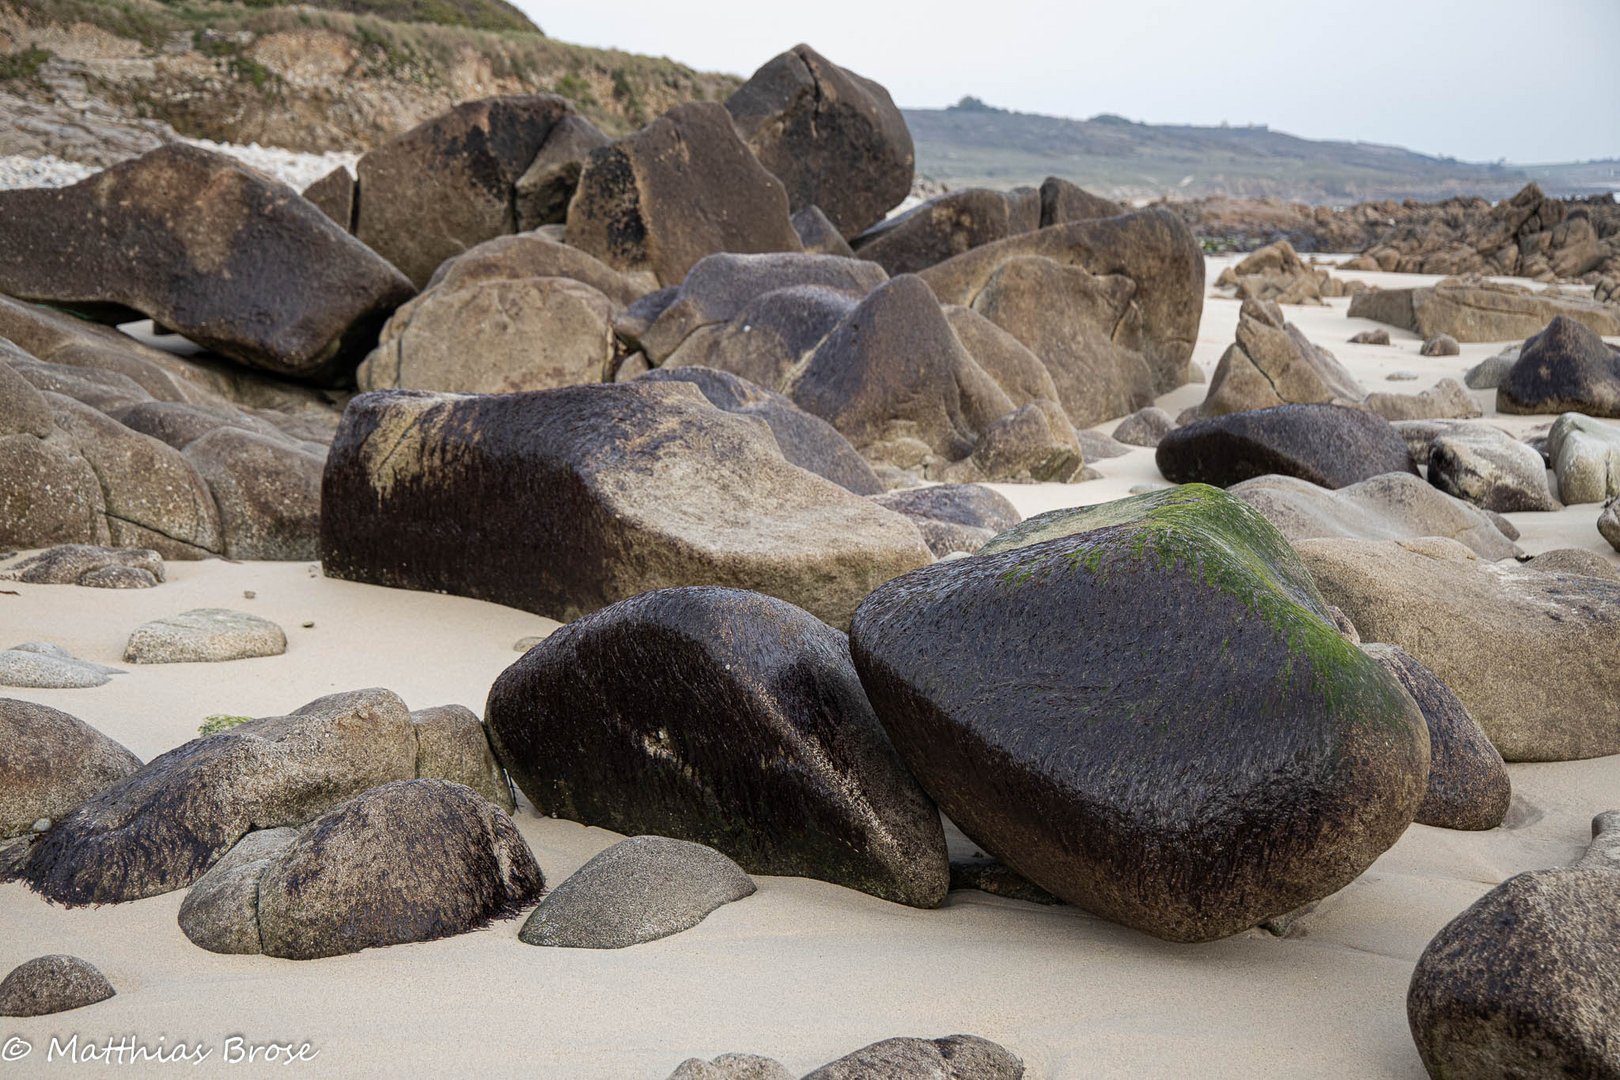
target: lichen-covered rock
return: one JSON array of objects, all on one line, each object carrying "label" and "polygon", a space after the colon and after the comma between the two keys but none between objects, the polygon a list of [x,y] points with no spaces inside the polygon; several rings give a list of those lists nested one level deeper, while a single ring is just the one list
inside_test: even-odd
[{"label": "lichen-covered rock", "polygon": [[256,615],[224,609],[195,609],[140,625],[131,634],[124,653],[125,662],[146,664],[163,663],[216,662],[283,654],[286,649],[286,635],[277,624]]},{"label": "lichen-covered rock", "polygon": [[0,579],[35,584],[72,584],[109,588],[142,588],[155,586],[166,578],[163,560],[154,550],[137,548],[109,548],[95,545],[69,544],[54,546],[22,560],[0,573]]},{"label": "lichen-covered rock", "polygon": [[1341,488],[1384,473],[1417,471],[1405,441],[1385,419],[1364,410],[1321,404],[1293,404],[1199,419],[1165,435],[1154,452],[1159,472],[1174,483],[1205,483],[1223,487],[1269,474],[1297,477],[1327,488]]},{"label": "lichen-covered rock", "polygon": [[1468,546],[1483,558],[1491,561],[1519,556],[1521,550],[1499,528],[1493,518],[1470,503],[1446,494],[1410,472],[1385,473],[1333,491],[1297,477],[1270,475],[1256,477],[1231,486],[1228,491],[1250,503],[1292,542],[1321,537],[1339,537],[1369,539],[1404,539],[1427,536],[1448,537]]},{"label": "lichen-covered rock", "polygon": [[231,158],[177,142],[107,169],[67,188],[21,188],[0,195],[0,292],[22,299],[49,302],[124,322],[141,314],[245,365],[319,382],[343,381],[391,310],[411,295],[411,285],[392,267],[289,188]]},{"label": "lichen-covered rock", "polygon": [[1501,824],[1511,801],[1511,784],[1501,756],[1459,700],[1434,673],[1398,646],[1375,643],[1362,645],[1363,651],[1383,665],[1416,701],[1425,718],[1430,737],[1430,769],[1426,792],[1414,818],[1418,823],[1436,827],[1466,830],[1488,830]]},{"label": "lichen-covered rock", "polygon": [[700,258],[715,252],[802,251],[802,245],[789,220],[789,200],[781,182],[761,165],[738,136],[724,107],[711,102],[687,102],[670,110],[641,130],[591,152],[584,164],[576,193],[567,211],[567,241],[620,270],[650,270],[663,285],[677,284]]},{"label": "lichen-covered rock", "polygon": [[943,901],[949,881],[944,841],[936,809],[902,767],[860,687],[843,635],[782,600],[733,589],[681,588],[644,593],[561,627],[507,669],[491,689],[486,715],[497,753],[536,810],[629,834],[665,835],[713,846],[751,872],[825,879],[912,906],[932,907]]},{"label": "lichen-covered rock", "polygon": [[854,236],[878,221],[910,193],[914,171],[913,141],[901,112],[882,86],[837,65],[802,43],[767,62],[724,103],[739,133],[760,162],[784,184],[792,211],[816,205],[844,237]]},{"label": "lichen-covered rock", "polygon": [[141,761],[119,743],[74,717],[47,706],[0,697],[0,840],[28,833],[38,819],[58,819],[88,799],[138,769]]},{"label": "lichen-covered rock", "polygon": [[666,937],[693,927],[722,905],[749,897],[757,890],[753,880],[731,859],[704,845],[664,837],[638,836],[616,843],[596,855],[546,896],[521,928],[519,939],[532,945],[574,948],[622,948]]},{"label": "lichen-covered rock", "polygon": [[923,540],[911,523],[787,461],[765,425],[712,407],[695,386],[637,380],[630,383],[484,397],[378,391],[352,400],[328,461],[323,490],[322,558],[329,577],[474,596],[565,620],[651,588],[702,583],[749,588],[790,600],[835,625],[845,625],[858,600],[883,580],[931,560]]},{"label": "lichen-covered rock", "polygon": [[1440,931],[1420,956],[1407,991],[1407,1012],[1414,1040],[1430,1076],[1487,1080],[1548,1080],[1576,1076],[1600,1080],[1620,1079],[1620,1023],[1616,1015],[1620,994],[1620,923],[1612,916],[1620,902],[1620,813],[1600,814],[1593,824],[1594,839],[1585,856],[1571,866],[1519,874],[1493,889]]},{"label": "lichen-covered rock", "polygon": [[1344,611],[1366,641],[1398,645],[1430,669],[1456,695],[1507,761],[1558,761],[1620,753],[1620,714],[1611,706],[1620,694],[1620,666],[1612,662],[1620,652],[1620,582],[1585,575],[1543,571],[1509,562],[1486,562],[1458,542],[1439,538],[1396,540],[1315,539],[1297,543],[1299,554],[1326,599]]},{"label": "lichen-covered rock", "polygon": [[1211,487],[1189,486],[1029,519],[967,559],[941,562],[882,586],[856,612],[850,645],[862,682],[902,757],[945,814],[986,851],[1058,897],[1116,921],[1171,940],[1207,940],[1231,934],[1343,887],[1402,834],[1422,798],[1429,765],[1428,735],[1417,707],[1392,678],[1337,631],[1328,607],[1283,537],[1245,503]]},{"label": "lichen-covered rock", "polygon": [[873,496],[874,501],[911,519],[919,528],[933,553],[939,558],[954,552],[974,553],[996,535],[1018,524],[1023,519],[1011,502],[990,488],[975,484],[939,484],[896,490]]},{"label": "lichen-covered rock", "polygon": [[0,984],[0,1016],[31,1017],[58,1013],[91,1005],[115,996],[115,990],[98,968],[79,957],[62,954],[51,954],[30,960],[13,969]]},{"label": "lichen-covered rock", "polygon": [[542,873],[511,819],[501,810],[466,786],[438,779],[408,779],[374,787],[338,805],[300,830],[275,830],[279,835],[255,842],[256,832],[236,846],[251,845],[238,857],[234,849],[194,886],[180,910],[180,926],[194,942],[212,951],[257,953],[297,960],[318,959],[377,947],[433,940],[473,930],[511,916],[540,897],[545,886]]},{"label": "lichen-covered rock", "polygon": [[1605,423],[1579,413],[1566,413],[1555,420],[1547,436],[1546,453],[1558,478],[1559,498],[1566,504],[1602,502],[1620,494],[1620,423]]},{"label": "lichen-covered rock", "polygon": [[1025,1072],[1022,1061],[1000,1045],[973,1035],[953,1035],[936,1039],[897,1037],[871,1044],[814,1070],[803,1080],[977,1080],[1021,1080]]},{"label": "lichen-covered rock", "polygon": [[[1497,387],[1496,404],[1500,412],[1521,414],[1578,412],[1597,417],[1620,418],[1620,348],[1606,344],[1595,330],[1575,319],[1559,316],[1524,341],[1517,360]],[[1620,334],[1620,317],[1614,327],[1601,331],[1609,335]]]}]

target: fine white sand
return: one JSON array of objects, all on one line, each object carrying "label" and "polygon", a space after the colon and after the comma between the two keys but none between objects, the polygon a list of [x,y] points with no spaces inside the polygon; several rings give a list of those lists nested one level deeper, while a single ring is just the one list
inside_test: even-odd
[{"label": "fine white sand", "polygon": [[[1508,826],[1480,835],[1415,826],[1359,880],[1323,902],[1282,940],[1257,930],[1206,946],[1169,945],[1065,907],[1044,907],[959,891],[938,911],[917,911],[817,881],[761,877],[759,892],[674,937],[621,951],[559,950],[520,944],[517,919],[453,939],[310,962],[212,955],[190,944],[175,924],[183,892],[95,910],[55,908],[19,885],[0,886],[0,972],[43,952],[72,952],[97,964],[119,990],[116,998],[76,1012],[32,1019],[0,1018],[0,1058],[29,1042],[30,1056],[0,1063],[0,1077],[83,1075],[467,1076],[662,1079],[684,1058],[739,1050],[772,1055],[800,1073],[882,1037],[970,1032],[1001,1042],[1026,1060],[1029,1077],[1422,1077],[1405,1021],[1405,992],[1414,961],[1435,931],[1489,888],[1516,872],[1568,862],[1583,850],[1594,813],[1620,806],[1620,757],[1510,768],[1516,795]],[[0,691],[67,710],[122,741],[145,760],[190,738],[209,713],[280,714],[325,693],[365,686],[392,687],[414,708],[456,702],[481,712],[490,681],[515,658],[514,641],[556,627],[550,620],[484,602],[324,580],[312,563],[169,563],[169,582],[147,591],[5,584],[20,595],[0,595],[0,647],[33,638],[53,641],[86,658],[118,665],[129,630],[144,620],[204,605],[236,608],[276,619],[289,633],[287,655],[221,664],[136,666],[99,689]],[[1461,358],[1420,359],[1415,338],[1395,331],[1387,349],[1343,344],[1358,329],[1335,300],[1331,307],[1285,309],[1310,337],[1343,358],[1368,387],[1416,391],[1498,349],[1464,344]],[[1079,485],[1001,486],[1027,512],[1123,496],[1133,483],[1160,481],[1148,449],[1096,464],[1106,479]],[[553,885],[616,837],[572,823],[539,818],[525,805],[516,821]],[[78,1067],[46,1055],[75,1034],[81,1047],[130,1037],[151,1048],[201,1042],[214,1056],[205,1064]],[[1574,545],[1614,555],[1595,531],[1595,504],[1551,514],[1512,514],[1528,551]],[[303,1065],[221,1067],[230,1036],[252,1043],[309,1043],[319,1055]],[[1209,372],[1233,336],[1237,303],[1209,299],[1195,359]],[[1172,414],[1202,399],[1204,386],[1186,387],[1160,401]],[[1384,383],[1390,370],[1417,372],[1416,382]],[[1505,419],[1515,432],[1549,420]]]}]

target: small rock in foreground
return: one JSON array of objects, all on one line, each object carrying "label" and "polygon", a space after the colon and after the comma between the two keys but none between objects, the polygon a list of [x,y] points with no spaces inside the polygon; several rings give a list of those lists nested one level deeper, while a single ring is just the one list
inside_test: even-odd
[{"label": "small rock in foreground", "polygon": [[0,984],[0,1016],[30,1017],[58,1013],[87,1006],[115,996],[115,990],[101,972],[89,962],[71,955],[51,954],[29,960],[11,971]]}]

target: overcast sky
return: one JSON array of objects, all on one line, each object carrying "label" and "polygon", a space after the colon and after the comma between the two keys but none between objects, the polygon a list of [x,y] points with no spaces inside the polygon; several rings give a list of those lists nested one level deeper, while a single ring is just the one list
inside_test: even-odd
[{"label": "overcast sky", "polygon": [[941,107],[969,93],[1006,109],[1082,118],[1106,112],[1153,123],[1262,124],[1301,136],[1386,143],[1467,160],[1530,163],[1620,157],[1620,0],[1356,0],[1328,5],[1305,0],[1095,0],[887,4],[874,0],[688,0],[571,0],[567,3],[515,0],[550,36],[567,41],[672,57],[695,68],[748,74],[770,57],[803,40],[842,65],[883,83],[902,107]]}]

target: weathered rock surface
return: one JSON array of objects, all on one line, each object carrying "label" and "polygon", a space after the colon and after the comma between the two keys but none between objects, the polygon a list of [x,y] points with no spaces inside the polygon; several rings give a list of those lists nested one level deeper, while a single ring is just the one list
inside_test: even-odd
[{"label": "weathered rock surface", "polygon": [[163,561],[156,551],[141,548],[122,549],[79,544],[54,546],[18,562],[0,573],[0,579],[33,584],[71,584],[107,588],[143,588],[155,586],[166,578]]},{"label": "weathered rock surface", "polygon": [[1463,381],[1467,388],[1476,390],[1495,389],[1504,381],[1518,359],[1519,347],[1514,346],[1503,352],[1480,361],[1465,374]]},{"label": "weathered rock surface", "polygon": [[872,1044],[814,1070],[803,1080],[875,1080],[880,1077],[890,1080],[1021,1080],[1024,1074],[1023,1062],[1000,1045],[973,1035],[954,1035],[936,1039],[901,1037],[888,1039]]},{"label": "weathered rock surface", "polygon": [[197,609],[143,624],[132,632],[124,653],[125,662],[146,664],[161,663],[214,662],[278,655],[286,651],[286,637],[281,628],[269,620],[252,614],[224,609]]},{"label": "weathered rock surface", "polygon": [[1404,439],[1383,419],[1370,412],[1333,405],[1292,404],[1196,420],[1165,435],[1154,454],[1160,472],[1174,483],[1200,482],[1223,487],[1266,474],[1297,477],[1328,488],[1340,488],[1389,472],[1417,473]]},{"label": "weathered rock surface", "polygon": [[890,275],[920,272],[943,261],[989,243],[1028,233],[1040,227],[1039,194],[1028,187],[1005,192],[984,188],[968,188],[943,194],[879,223],[851,241],[857,256],[881,265]]},{"label": "weathered rock surface", "polygon": [[308,452],[278,439],[223,426],[189,443],[183,453],[206,483],[218,506],[224,553],[227,558],[243,560],[297,560],[317,558],[320,486],[325,463],[325,453]]},{"label": "weathered rock surface", "polygon": [[[1244,502],[1200,485],[1031,518],[966,559],[941,562],[882,586],[861,605],[852,626],[851,649],[864,686],[904,760],[946,814],[991,855],[1062,899],[1163,938],[1190,941],[1223,937],[1334,891],[1361,871],[1404,831],[1421,799],[1428,770],[1428,735],[1417,707],[1389,676],[1336,630],[1329,609],[1283,537]],[[1139,648],[1159,658],[1152,666],[1139,663]]]},{"label": "weathered rock surface", "polygon": [[599,853],[546,896],[521,928],[519,939],[532,945],[578,948],[622,948],[662,938],[694,927],[719,906],[749,897],[757,890],[753,881],[736,863],[708,846],[664,837],[638,836],[619,842]]},{"label": "weathered rock surface", "polygon": [[1566,504],[1601,502],[1620,494],[1620,423],[1605,423],[1579,413],[1566,413],[1554,421],[1547,435],[1546,454],[1558,479],[1559,498]]},{"label": "weathered rock surface", "polygon": [[802,43],[767,62],[724,103],[740,135],[760,162],[783,183],[793,212],[816,205],[845,238],[856,235],[878,221],[910,193],[914,171],[913,141],[902,115],[883,86],[836,65]]},{"label": "weathered rock surface", "polygon": [[344,230],[352,232],[355,225],[355,215],[357,184],[347,167],[340,165],[302,189],[302,196]]},{"label": "weathered rock surface", "polygon": [[798,1080],[781,1063],[773,1059],[751,1054],[730,1053],[720,1055],[710,1061],[694,1058],[687,1059],[671,1074],[668,1080]]},{"label": "weathered rock surface", "polygon": [[24,834],[40,819],[56,820],[88,799],[139,768],[141,761],[123,746],[81,720],[47,706],[0,697],[0,840]]},{"label": "weathered rock surface", "polygon": [[1455,695],[1426,667],[1398,646],[1373,643],[1361,647],[1390,672],[1417,703],[1424,716],[1430,736],[1430,769],[1426,792],[1414,818],[1418,823],[1436,827],[1465,830],[1489,830],[1501,824],[1511,801],[1511,784],[1501,756]]},{"label": "weathered rock surface", "polygon": [[1353,295],[1368,288],[1364,283],[1334,278],[1328,268],[1305,264],[1288,240],[1282,239],[1254,251],[1235,265],[1224,270],[1215,285],[1233,289],[1239,300],[1252,300],[1294,305],[1322,305],[1325,297]]},{"label": "weathered rock surface", "polygon": [[1610,1080],[1620,1076],[1620,1026],[1615,1023],[1616,1002],[1620,1000],[1620,926],[1612,916],[1620,900],[1620,816],[1611,811],[1593,821],[1593,842],[1584,857],[1571,866],[1519,874],[1493,889],[1442,929],[1421,955],[1408,988],[1407,1011],[1416,1046],[1431,1077],[1463,1076],[1484,1079],[1579,1077]]},{"label": "weathered rock surface", "polygon": [[1277,303],[1247,299],[1240,309],[1236,341],[1224,352],[1210,381],[1208,393],[1198,412],[1206,417],[1294,403],[1352,403],[1361,401],[1367,393],[1330,352],[1311,343],[1297,327],[1286,321]]},{"label": "weathered rock surface", "polygon": [[1434,387],[1415,394],[1401,394],[1378,392],[1368,394],[1363,405],[1369,410],[1392,421],[1420,419],[1472,419],[1482,415],[1481,409],[1462,384],[1449,377],[1441,379]]},{"label": "weathered rock surface", "polygon": [[1148,406],[1128,416],[1115,428],[1112,437],[1123,443],[1134,446],[1156,447],[1163,437],[1177,426],[1175,420],[1168,412],[1155,406]]},{"label": "weathered rock surface", "polygon": [[1466,501],[1448,495],[1416,476],[1405,472],[1387,473],[1333,491],[1297,477],[1271,475],[1256,477],[1231,486],[1229,490],[1259,511],[1291,542],[1324,537],[1395,540],[1437,535],[1457,540],[1488,561],[1517,557],[1522,552],[1488,515]]},{"label": "weathered rock surface", "polygon": [[399,273],[292,190],[223,155],[175,143],[99,173],[71,187],[22,189],[0,193],[0,291],[22,299],[48,302],[119,321],[145,315],[203,345],[247,365],[316,382],[343,381],[373,338],[382,320],[413,291]]},{"label": "weathered rock surface", "polygon": [[1423,342],[1419,351],[1420,355],[1427,357],[1433,357],[1456,356],[1460,354],[1460,347],[1458,341],[1449,334],[1441,333],[1429,338]]},{"label": "weathered rock surface", "polygon": [[936,558],[954,552],[974,553],[994,536],[1019,523],[1023,519],[1011,502],[990,488],[975,484],[940,484],[896,490],[872,496],[874,501],[911,519],[918,527]]},{"label": "weathered rock surface", "polygon": [[547,94],[496,97],[464,102],[369,151],[357,163],[359,205],[355,231],[358,238],[400,269],[419,288],[425,285],[441,262],[483,241],[518,230],[515,186],[564,120],[573,114],[572,106],[562,97]]},{"label": "weathered rock surface", "polygon": [[1620,717],[1611,706],[1620,690],[1620,668],[1611,661],[1620,649],[1620,582],[1583,575],[1546,572],[1508,562],[1487,563],[1457,542],[1436,537],[1397,541],[1322,539],[1301,541],[1296,548],[1324,597],[1344,611],[1366,641],[1398,645],[1434,672],[1459,699],[1507,761],[1558,761],[1620,753]]},{"label": "weathered rock surface", "polygon": [[1432,438],[1428,451],[1428,480],[1443,491],[1497,513],[1556,510],[1561,507],[1550,491],[1545,463],[1538,452],[1489,424],[1456,425]]},{"label": "weathered rock surface", "polygon": [[1352,299],[1348,313],[1350,318],[1366,318],[1414,332],[1426,340],[1445,333],[1459,342],[1504,341],[1523,339],[1538,332],[1560,314],[1581,323],[1601,335],[1620,335],[1620,306],[1583,298],[1529,290],[1525,287],[1473,278],[1448,278],[1433,286],[1376,290],[1359,294]]},{"label": "weathered rock surface", "polygon": [[76,658],[60,647],[41,642],[28,642],[0,652],[0,685],[22,688],[57,688],[62,689],[85,688],[105,685],[113,674],[123,673],[118,669]]},{"label": "weathered rock surface", "polygon": [[566,115],[557,122],[513,189],[517,230],[525,233],[545,225],[564,223],[568,205],[577,187],[584,161],[594,149],[610,144],[611,139],[587,120],[577,115]]},{"label": "weathered rock surface", "polygon": [[[280,835],[228,855],[198,881],[181,907],[179,926],[199,946],[216,952],[248,952],[301,960],[348,954],[368,948],[433,940],[466,932],[513,915],[543,894],[544,876],[518,831],[504,812],[465,786],[439,779],[408,779],[376,786],[338,805],[299,831],[276,830]],[[252,832],[238,848],[260,835]]]},{"label": "weathered rock surface", "polygon": [[59,819],[7,873],[55,901],[69,905],[120,902],[188,887],[249,831],[304,824],[351,796],[391,781],[428,776],[439,770],[453,777],[477,776],[490,751],[485,739],[461,741],[459,757],[446,755],[450,740],[436,740],[437,751],[422,755],[412,714],[395,694],[375,689],[333,695],[315,700],[287,716],[257,719],[192,741],[160,756]]},{"label": "weathered rock surface", "polygon": [[1620,349],[1603,342],[1599,334],[1620,335],[1620,317],[1614,326],[1596,331],[1572,317],[1559,316],[1524,341],[1516,361],[1498,386],[1496,400],[1498,411],[1519,414],[1580,412],[1590,416],[1620,418]]},{"label": "weathered rock surface", "polygon": [[853,251],[847,241],[817,205],[810,205],[796,211],[789,217],[806,253],[823,254],[845,257],[853,257]]},{"label": "weathered rock surface", "polygon": [[938,813],[900,763],[860,686],[843,635],[781,600],[733,589],[687,588],[651,591],[563,626],[509,667],[492,686],[486,716],[497,753],[536,810],[629,834],[667,835],[713,846],[752,873],[814,877],[915,906],[934,907],[945,897],[949,871]]},{"label": "weathered rock surface", "polygon": [[[469,398],[389,391],[363,395],[351,402],[328,462],[323,491],[322,558],[328,576],[484,598],[565,620],[649,589],[699,582],[755,589],[793,602],[835,625],[845,625],[857,602],[878,583],[931,560],[922,538],[908,521],[786,461],[766,426],[713,408],[695,386],[638,382]],[[521,526],[500,510],[520,514]]]},{"label": "weathered rock surface", "polygon": [[30,960],[13,969],[0,984],[0,1016],[30,1017],[58,1013],[91,1005],[115,996],[115,990],[98,968],[79,957],[62,954],[50,954]]},{"label": "weathered rock surface", "polygon": [[763,167],[738,136],[724,107],[711,102],[690,102],[671,109],[642,130],[592,152],[586,160],[567,217],[567,241],[619,270],[650,270],[664,286],[677,284],[704,255],[722,251],[743,253],[803,250],[790,221],[788,197],[780,181]]}]

